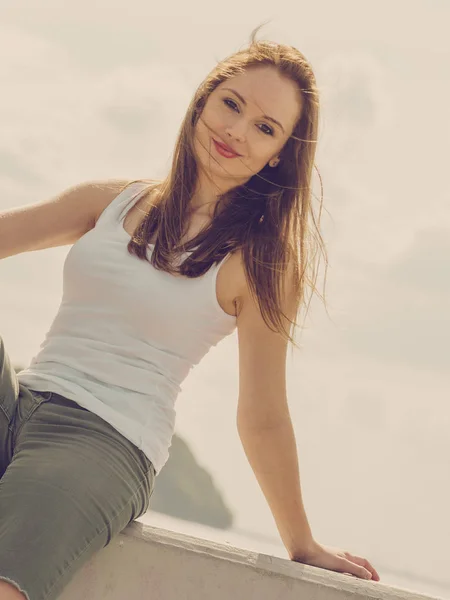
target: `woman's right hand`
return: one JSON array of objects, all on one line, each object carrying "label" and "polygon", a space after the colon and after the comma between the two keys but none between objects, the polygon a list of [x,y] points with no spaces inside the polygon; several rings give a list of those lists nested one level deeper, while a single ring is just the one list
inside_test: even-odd
[{"label": "woman's right hand", "polygon": [[326,546],[313,541],[307,550],[300,555],[291,554],[289,558],[293,561],[330,570],[363,579],[375,581],[381,581],[377,572],[367,559],[353,555],[343,549]]}]

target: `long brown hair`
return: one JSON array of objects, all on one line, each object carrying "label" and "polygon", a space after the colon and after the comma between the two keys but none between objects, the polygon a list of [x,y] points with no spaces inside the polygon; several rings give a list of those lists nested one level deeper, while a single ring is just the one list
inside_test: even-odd
[{"label": "long brown hair", "polygon": [[[162,182],[153,183],[149,180],[136,180],[150,183],[146,194],[155,192],[158,199],[137,227],[128,245],[128,251],[143,260],[148,260],[155,268],[193,278],[201,276],[230,252],[241,250],[250,292],[257,301],[265,324],[296,346],[291,330],[298,324],[295,317],[293,322],[282,310],[282,298],[288,265],[294,278],[296,317],[305,298],[305,290],[307,283],[314,292],[320,260],[316,260],[317,248],[321,249],[328,265],[327,254],[319,228],[323,198],[322,190],[319,217],[316,222],[311,200],[311,181],[317,142],[319,113],[318,91],[314,74],[306,58],[295,47],[264,41],[256,41],[257,27],[252,33],[249,47],[235,53],[221,61],[208,75],[195,92],[181,126],[175,148],[170,173]],[[273,168],[266,166],[242,185],[235,187],[218,198],[211,223],[193,239],[185,244],[180,244],[187,224],[186,214],[197,180],[197,168],[193,142],[195,125],[210,94],[221,82],[242,73],[249,68],[268,65],[275,67],[279,73],[297,84],[302,95],[303,111],[290,137],[281,151],[279,165]],[[173,266],[173,258],[180,252],[191,252],[184,261]],[[147,245],[155,237],[155,243],[149,260],[147,253]],[[311,222],[318,235],[317,239],[310,227]],[[285,329],[285,318],[292,326]],[[221,201],[224,207],[218,211]]]}]

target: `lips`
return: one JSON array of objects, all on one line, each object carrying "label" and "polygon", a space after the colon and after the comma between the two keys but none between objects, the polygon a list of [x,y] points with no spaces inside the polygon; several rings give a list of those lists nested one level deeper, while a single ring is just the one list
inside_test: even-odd
[{"label": "lips", "polygon": [[227,153],[233,156],[241,156],[240,154],[235,151],[229,146],[213,138],[213,142]]}]

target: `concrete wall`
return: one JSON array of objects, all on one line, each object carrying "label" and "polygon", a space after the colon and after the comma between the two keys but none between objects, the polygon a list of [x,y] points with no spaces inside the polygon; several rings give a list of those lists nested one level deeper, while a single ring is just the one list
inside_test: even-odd
[{"label": "concrete wall", "polygon": [[345,575],[297,563],[284,559],[228,546],[157,528],[136,521],[131,524],[105,548],[90,560],[75,576],[61,596],[61,600],[98,600],[102,599],[117,600],[247,600],[358,600],[376,599],[397,600],[427,600],[434,597],[411,592],[377,582],[365,581]]}]

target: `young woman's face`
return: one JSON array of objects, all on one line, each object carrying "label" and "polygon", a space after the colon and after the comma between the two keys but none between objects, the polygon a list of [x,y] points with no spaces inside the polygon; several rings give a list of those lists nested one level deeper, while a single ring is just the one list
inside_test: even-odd
[{"label": "young woman's face", "polygon": [[[222,82],[210,95],[195,128],[194,148],[201,166],[216,180],[220,180],[232,185],[241,185],[257,173],[272,159],[276,158],[290,136],[301,113],[301,96],[297,86],[293,81],[279,75],[275,68],[267,66],[250,69],[242,74]],[[215,142],[229,146],[238,156],[224,154]]]}]

